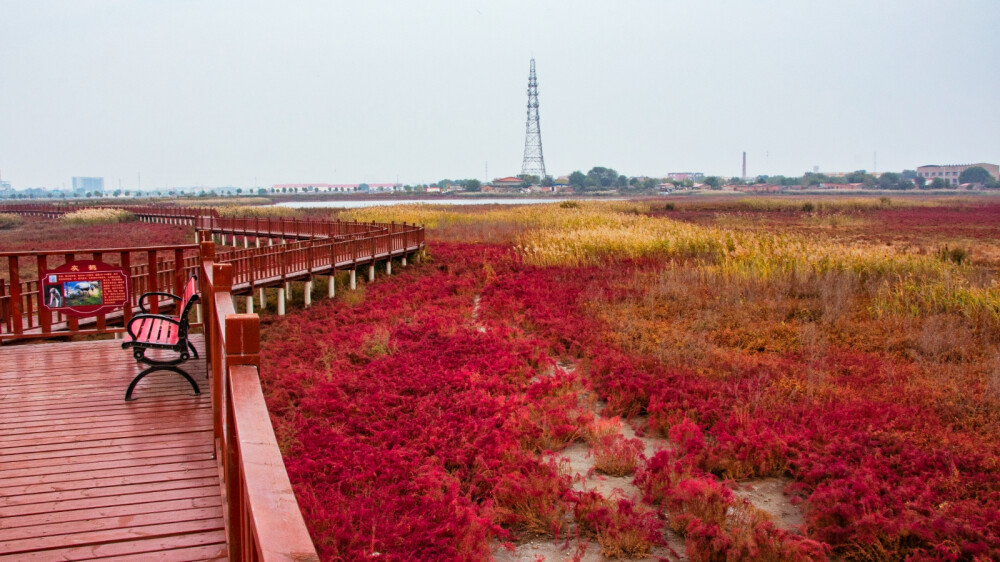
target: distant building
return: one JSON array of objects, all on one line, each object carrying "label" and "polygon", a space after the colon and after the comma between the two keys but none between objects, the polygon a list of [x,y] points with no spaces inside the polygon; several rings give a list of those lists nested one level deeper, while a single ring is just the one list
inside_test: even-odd
[{"label": "distant building", "polygon": [[783,187],[773,184],[751,184],[749,185],[736,185],[732,186],[733,191],[752,193],[769,193],[781,191]]},{"label": "distant building", "polygon": [[681,181],[690,180],[694,182],[699,182],[703,181],[705,177],[703,173],[685,172],[674,172],[668,174],[668,178],[674,181]]},{"label": "distant building", "polygon": [[103,193],[104,189],[104,178],[94,177],[72,177],[72,188],[74,192],[82,192]]},{"label": "distant building", "polygon": [[441,187],[437,186],[429,186],[425,189],[427,193],[441,193],[442,191]]},{"label": "distant building", "polygon": [[95,194],[103,193],[104,189],[104,178],[100,177],[72,177],[72,188],[74,192],[91,192]]},{"label": "distant building", "polygon": [[512,191],[519,190],[523,183],[522,179],[515,177],[496,178],[489,184],[483,186],[483,191],[491,192],[496,191]]},{"label": "distant building", "polygon": [[308,184],[275,184],[271,186],[277,191],[296,192],[310,191],[317,192],[352,192],[357,190],[359,184],[336,184],[314,183]]},{"label": "distant building", "polygon": [[994,179],[1000,179],[1000,168],[997,164],[978,163],[974,164],[950,165],[931,165],[921,166],[917,168],[917,175],[931,182],[935,178],[941,178],[955,186],[959,185],[959,177],[964,170],[973,167],[981,167],[987,170]]},{"label": "distant building", "polygon": [[[277,191],[296,192],[326,192],[349,193],[360,191],[399,191],[403,189],[403,185],[399,183],[357,184],[338,184],[316,183],[310,183],[308,184],[274,184],[272,187]],[[362,189],[363,184],[367,189]]]},{"label": "distant building", "polygon": [[374,191],[399,191],[403,190],[403,185],[399,183],[369,183],[369,190]]}]

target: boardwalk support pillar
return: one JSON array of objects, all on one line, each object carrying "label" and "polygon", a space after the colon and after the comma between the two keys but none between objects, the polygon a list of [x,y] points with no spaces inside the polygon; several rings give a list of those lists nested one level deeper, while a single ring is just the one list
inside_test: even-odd
[{"label": "boardwalk support pillar", "polygon": [[387,276],[391,276],[392,272],[392,260],[391,258],[386,261],[386,274]]},{"label": "boardwalk support pillar", "polygon": [[327,296],[331,299],[335,297],[335,275],[332,274],[328,276],[328,287]]},{"label": "boardwalk support pillar", "polygon": [[313,280],[306,280],[304,287],[304,307],[307,308],[311,306],[311,296],[313,285]]},{"label": "boardwalk support pillar", "polygon": [[261,310],[265,310],[267,301],[266,296],[265,288],[261,287],[259,290],[259,301]]},{"label": "boardwalk support pillar", "polygon": [[254,298],[252,294],[246,296],[245,300],[246,308],[246,314],[254,314]]},{"label": "boardwalk support pillar", "polygon": [[349,286],[351,290],[356,290],[356,268],[350,270],[350,279]]},{"label": "boardwalk support pillar", "polygon": [[283,284],[282,286],[278,288],[277,309],[278,315],[281,316],[285,315],[285,294],[286,290]]},{"label": "boardwalk support pillar", "polygon": [[370,282],[374,282],[375,278],[375,269],[374,260],[373,262],[370,266],[369,264],[368,275],[368,281]]},{"label": "boardwalk support pillar", "polygon": [[287,301],[291,301],[292,297],[292,286],[290,281],[286,281],[284,285],[285,287],[285,296]]},{"label": "boardwalk support pillar", "polygon": [[404,254],[401,259],[401,265],[402,267],[406,267],[407,265],[407,256],[408,255]]}]

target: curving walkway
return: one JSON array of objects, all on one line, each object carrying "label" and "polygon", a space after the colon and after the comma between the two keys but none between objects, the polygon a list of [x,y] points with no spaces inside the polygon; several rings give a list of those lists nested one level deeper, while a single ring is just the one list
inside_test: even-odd
[{"label": "curving walkway", "polygon": [[[356,289],[359,268],[369,282],[375,280],[376,265],[383,264],[385,272],[391,275],[394,260],[404,268],[413,257],[419,260],[425,247],[423,226],[395,223],[385,224],[322,220],[220,217],[214,211],[166,207],[125,207],[145,222],[193,226],[196,232],[195,243],[190,245],[135,248],[126,247],[50,252],[0,252],[0,260],[7,260],[8,279],[0,279],[0,343],[31,337],[47,337],[52,333],[71,334],[116,331],[100,328],[101,324],[120,324],[139,311],[137,306],[107,315],[79,321],[55,315],[49,318],[41,306],[37,276],[22,280],[21,270],[35,271],[56,267],[74,259],[96,259],[124,267],[130,272],[133,300],[144,292],[163,290],[179,292],[178,284],[196,272],[199,266],[198,243],[204,240],[217,240],[216,262],[232,264],[234,273],[232,293],[243,298],[248,313],[265,304],[267,289],[277,289],[277,313],[283,314],[293,281],[305,283],[306,306],[310,305],[313,282],[316,276],[331,277],[341,270],[349,273],[349,288]],[[79,209],[74,206],[39,205],[0,205],[0,212],[51,218]],[[169,308],[173,301],[165,300],[157,304]],[[156,263],[155,274],[150,274],[149,263]]]}]

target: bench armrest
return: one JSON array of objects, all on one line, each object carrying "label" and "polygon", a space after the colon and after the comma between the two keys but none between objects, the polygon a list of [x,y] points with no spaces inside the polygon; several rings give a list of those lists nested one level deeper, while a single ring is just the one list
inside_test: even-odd
[{"label": "bench armrest", "polygon": [[147,319],[157,319],[172,323],[180,326],[180,322],[174,318],[166,315],[143,313],[145,314],[138,314],[132,317],[126,327],[126,330],[131,337],[133,342],[138,341],[138,334],[133,331],[133,326],[137,321],[141,321]]},{"label": "bench armrest", "polygon": [[144,304],[144,301],[147,297],[152,296],[164,296],[172,298],[178,301],[182,300],[180,297],[171,293],[163,292],[148,292],[141,295],[138,301],[138,305],[144,315],[149,313]]}]

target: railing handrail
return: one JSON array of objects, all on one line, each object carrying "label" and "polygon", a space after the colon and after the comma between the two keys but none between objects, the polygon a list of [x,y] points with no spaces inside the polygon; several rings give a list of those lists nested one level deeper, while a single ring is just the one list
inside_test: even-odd
[{"label": "railing handrail", "polygon": [[[168,208],[119,205],[115,208],[129,208],[144,220],[192,223],[201,238],[212,232],[233,237],[233,246],[237,246],[236,237],[243,236],[245,247],[249,237],[283,239],[291,243],[255,248],[238,248],[220,254],[215,259],[238,264],[240,289],[260,287],[258,281],[275,282],[275,274],[270,265],[272,258],[281,262],[280,276],[282,280],[321,273],[323,269],[350,267],[423,247],[423,227],[404,223],[381,223],[315,219],[242,217],[218,217],[214,210],[182,208]],[[0,258],[8,265],[7,282],[0,278],[0,342],[54,336],[121,332],[120,328],[108,327],[103,316],[99,316],[94,329],[81,329],[76,319],[63,319],[61,314],[43,309],[37,279],[21,280],[17,261],[35,257],[38,272],[66,261],[118,254],[121,265],[129,271],[135,296],[145,291],[174,286],[183,281],[183,272],[197,268],[197,262],[189,262],[183,253],[199,249],[194,243],[182,245],[2,252]],[[64,212],[85,207],[81,206],[25,205],[0,205],[0,210],[28,214]],[[127,321],[134,308],[127,306],[121,316]],[[158,256],[157,252],[166,252],[168,256]]]},{"label": "railing handrail", "polygon": [[227,506],[226,519],[230,560],[284,560],[319,561],[296,499],[275,437],[259,380],[260,351],[259,318],[256,314],[236,314],[230,292],[233,274],[231,265],[214,263],[214,243],[202,242],[201,290],[206,304],[206,355],[212,374],[213,428]]},{"label": "railing handrail", "polygon": [[5,257],[25,257],[45,255],[46,256],[61,256],[69,254],[104,254],[111,253],[153,251],[184,250],[195,250],[199,249],[199,244],[180,244],[176,245],[146,246],[140,246],[109,248],[73,249],[0,252],[0,258]]}]

